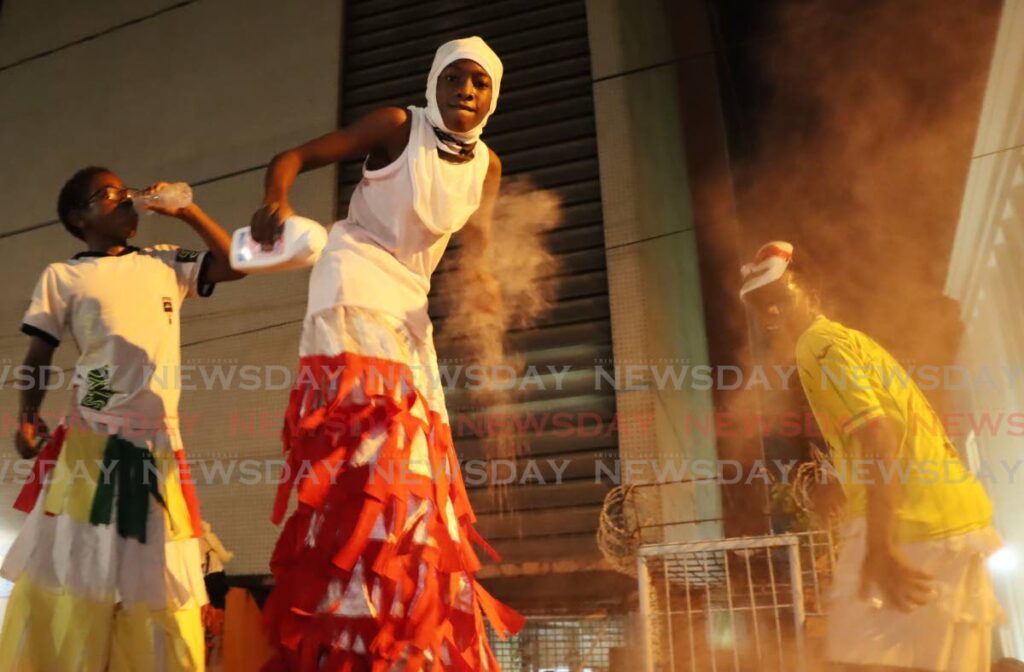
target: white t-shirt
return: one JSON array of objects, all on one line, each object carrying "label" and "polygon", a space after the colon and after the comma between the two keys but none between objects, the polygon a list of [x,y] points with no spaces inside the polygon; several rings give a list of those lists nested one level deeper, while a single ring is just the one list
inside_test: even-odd
[{"label": "white t-shirt", "polygon": [[176,425],[180,392],[180,306],[187,296],[209,296],[214,286],[204,279],[209,254],[182,249],[172,245],[159,245],[142,249],[130,247],[115,256],[86,251],[67,261],[50,264],[42,273],[22,322],[22,331],[58,345],[66,332],[70,333],[80,352],[73,375],[75,411],[88,421],[139,429]]}]

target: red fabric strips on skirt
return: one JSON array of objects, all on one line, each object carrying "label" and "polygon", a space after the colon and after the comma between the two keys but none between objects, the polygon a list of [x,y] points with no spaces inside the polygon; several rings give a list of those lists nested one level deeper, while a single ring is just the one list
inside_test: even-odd
[{"label": "red fabric strips on skirt", "polygon": [[266,622],[283,651],[264,670],[337,671],[444,670],[469,671],[501,669],[488,645],[484,614],[501,638],[522,628],[523,617],[488,594],[472,577],[481,565],[472,544],[498,557],[472,527],[475,520],[456,459],[449,427],[417,388],[411,370],[402,363],[345,353],[335,356],[305,356],[288,406],[283,434],[288,468],[280,485],[273,516],[275,523],[283,519],[292,487],[297,490],[298,506],[286,523],[270,563],[276,586],[265,607]]}]

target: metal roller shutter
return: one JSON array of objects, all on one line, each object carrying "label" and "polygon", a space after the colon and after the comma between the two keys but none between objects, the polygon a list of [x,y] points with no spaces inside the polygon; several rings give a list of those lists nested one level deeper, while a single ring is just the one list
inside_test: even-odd
[{"label": "metal roller shutter", "polygon": [[[488,125],[485,140],[501,156],[506,176],[526,175],[539,187],[555,191],[562,198],[563,223],[545,235],[547,244],[561,262],[554,308],[534,327],[509,333],[509,349],[522,355],[527,365],[572,367],[563,389],[531,391],[518,398],[510,413],[532,413],[541,425],[556,412],[568,413],[577,429],[571,432],[547,426],[519,436],[521,469],[528,458],[537,458],[547,484],[510,485],[503,513],[492,487],[472,488],[471,495],[481,531],[509,563],[570,560],[591,561],[600,557],[594,539],[602,500],[611,484],[595,481],[595,460],[617,457],[617,436],[611,428],[615,413],[614,390],[595,390],[595,366],[612,360],[611,334],[586,11],[584,0],[508,0],[484,3],[458,0],[348,0],[345,11],[342,68],[342,123],[349,122],[379,105],[422,105],[425,80],[436,47],[446,40],[476,34],[486,39],[506,64],[499,109]],[[441,363],[462,357],[457,336],[444,327],[451,300],[446,277],[459,262],[459,241],[457,235],[434,277],[430,302]],[[470,406],[465,390],[447,389],[448,403],[457,450],[462,459],[487,459],[486,440],[475,433],[466,413]],[[357,161],[339,170],[339,212],[344,213],[361,171]],[[569,460],[562,483],[553,484],[548,459]]]}]

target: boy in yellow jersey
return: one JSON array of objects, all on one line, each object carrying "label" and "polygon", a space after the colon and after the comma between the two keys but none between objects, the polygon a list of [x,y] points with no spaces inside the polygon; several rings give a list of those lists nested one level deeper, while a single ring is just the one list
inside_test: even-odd
[{"label": "boy in yellow jersey", "polygon": [[819,314],[814,288],[793,261],[793,245],[781,241],[763,245],[752,263],[744,266],[741,297],[773,340],[784,347],[793,347],[802,386],[831,453],[848,501],[847,519],[829,603],[827,658],[842,670],[921,670],[959,672],[987,672],[990,668],[992,626],[1001,616],[986,569],[985,558],[1001,544],[991,525],[991,506],[984,490],[963,465],[927,400],[895,359],[871,338]]}]

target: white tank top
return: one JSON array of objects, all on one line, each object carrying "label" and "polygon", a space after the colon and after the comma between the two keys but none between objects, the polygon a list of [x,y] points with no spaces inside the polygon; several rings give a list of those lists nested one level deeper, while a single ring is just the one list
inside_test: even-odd
[{"label": "white tank top", "polygon": [[452,234],[460,230],[479,205],[489,164],[489,151],[482,141],[477,143],[472,161],[460,164],[445,161],[437,155],[437,140],[422,108],[410,107],[411,125],[409,141],[404,151],[395,161],[380,169],[363,169],[363,177],[353,193],[347,216],[332,227],[326,247],[311,273],[307,316],[341,304],[381,310],[400,317],[422,336],[430,327],[426,304],[431,275],[437,266]]}]

